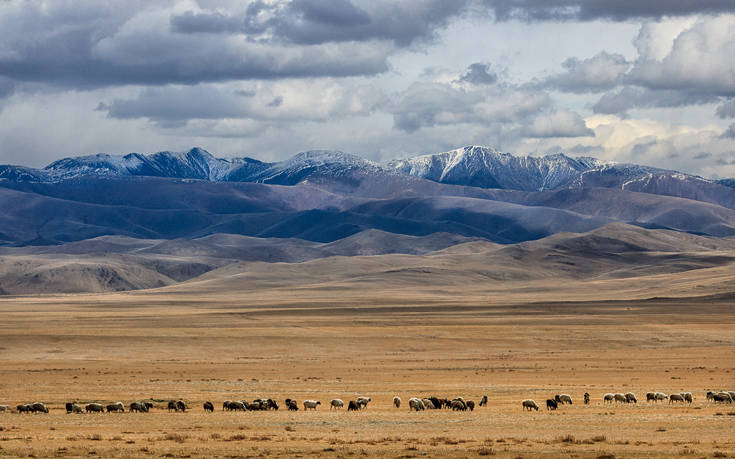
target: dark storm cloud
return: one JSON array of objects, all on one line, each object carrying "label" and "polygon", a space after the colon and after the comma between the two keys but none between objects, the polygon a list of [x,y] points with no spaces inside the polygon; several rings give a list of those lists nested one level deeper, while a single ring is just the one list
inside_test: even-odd
[{"label": "dark storm cloud", "polygon": [[496,83],[498,78],[494,72],[490,72],[490,68],[488,64],[480,63],[473,63],[468,68],[466,72],[459,79],[459,81],[466,82],[475,85],[488,85]]},{"label": "dark storm cloud", "polygon": [[242,20],[235,17],[229,16],[218,12],[206,13],[195,13],[190,11],[179,15],[175,15],[170,18],[170,23],[173,30],[179,33],[237,33],[241,31],[244,25]]},{"label": "dark storm cloud", "polygon": [[735,12],[735,2],[728,0],[619,0],[483,0],[484,4],[490,9],[497,21],[505,21],[515,19],[526,21],[567,20],[589,21],[603,19],[618,21],[624,21],[634,19],[657,19],[667,16],[684,16],[698,14],[713,14]]},{"label": "dark storm cloud", "polygon": [[258,2],[252,4],[245,18],[245,32],[254,34],[271,33],[275,38],[296,44],[319,44],[333,42],[364,41],[379,40],[391,41],[395,46],[405,47],[421,41],[427,41],[433,39],[438,30],[446,26],[450,20],[464,12],[471,0],[418,0],[410,2],[398,2],[387,0],[365,0],[354,3],[348,0],[294,0],[290,2],[280,2],[269,4]]},{"label": "dark storm cloud", "polygon": [[671,90],[654,90],[632,86],[627,86],[618,91],[604,94],[593,107],[594,113],[607,114],[624,114],[629,110],[639,108],[666,108],[705,104],[717,101],[718,97],[712,94]]}]

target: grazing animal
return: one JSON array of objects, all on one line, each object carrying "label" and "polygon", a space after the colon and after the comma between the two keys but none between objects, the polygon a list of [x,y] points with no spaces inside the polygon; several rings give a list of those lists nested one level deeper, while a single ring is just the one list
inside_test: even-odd
[{"label": "grazing animal", "polygon": [[132,402],[130,405],[130,412],[136,412],[145,413],[149,412],[149,407],[147,403],[141,402]]},{"label": "grazing animal", "polygon": [[557,396],[558,398],[557,402],[561,402],[561,404],[567,404],[567,403],[571,405],[572,403],[572,399],[570,395],[566,394],[562,394]]},{"label": "grazing animal", "polygon": [[558,407],[558,402],[555,401],[557,400],[551,399],[547,399],[546,402],[547,410],[556,410]]},{"label": "grazing animal", "polygon": [[[440,409],[442,408],[444,404],[443,403],[439,398],[432,396],[427,399],[431,401],[434,408],[432,409]],[[429,408],[428,405],[427,408]]]},{"label": "grazing animal", "polygon": [[185,402],[182,400],[178,400],[176,403],[177,412],[178,411],[185,412],[187,407]]},{"label": "grazing animal", "polygon": [[9,405],[0,405],[0,412],[6,412],[10,410],[10,409]]},{"label": "grazing animal", "polygon": [[669,397],[669,402],[670,404],[676,402],[681,402],[683,403],[685,401],[683,396],[679,394],[671,394]]},{"label": "grazing animal", "polygon": [[359,409],[359,407],[356,400],[350,400],[348,404],[348,411],[358,411]]},{"label": "grazing animal", "polygon": [[99,403],[90,403],[85,406],[85,411],[88,413],[104,413],[105,409],[104,405],[103,405]]},{"label": "grazing animal", "polygon": [[731,399],[732,397],[734,401],[735,399],[735,391],[727,391],[727,392],[731,397]]},{"label": "grazing animal", "polygon": [[214,410],[214,406],[212,402],[208,401],[205,401],[203,405],[203,409],[208,412],[213,412]]},{"label": "grazing animal", "polygon": [[637,404],[637,400],[635,396],[636,395],[631,392],[629,392],[625,394],[627,404],[628,403],[633,403]]},{"label": "grazing animal", "polygon": [[230,406],[229,410],[232,411],[247,411],[248,409],[248,405],[243,401],[232,401],[231,403],[230,401]]},{"label": "grazing animal", "polygon": [[454,411],[466,411],[467,409],[466,403],[462,400],[456,399],[452,401],[451,408]]},{"label": "grazing animal", "polygon": [[683,396],[685,401],[689,403],[692,403],[693,401],[693,394],[690,392],[682,392],[684,393],[679,394]]},{"label": "grazing animal", "polygon": [[16,406],[16,411],[19,413],[32,413],[33,409],[31,405],[29,404],[21,404]]},{"label": "grazing animal", "polygon": [[713,399],[715,403],[731,403],[733,402],[733,398],[726,392],[719,392],[721,393],[713,394]]},{"label": "grazing animal", "polygon": [[36,413],[36,412],[49,413],[49,411],[45,404],[40,402],[36,402],[31,405],[31,407],[33,412]]},{"label": "grazing animal", "polygon": [[344,402],[340,399],[332,399],[330,402],[330,410],[333,409],[340,409],[344,407]]},{"label": "grazing animal", "polygon": [[269,398],[267,401],[267,407],[269,410],[272,409],[278,411],[279,407],[276,401],[274,400]]},{"label": "grazing animal", "polygon": [[614,400],[617,404],[618,402],[622,403],[628,403],[627,399],[625,395],[625,394],[620,393],[616,393],[615,395],[614,393]]},{"label": "grazing animal", "polygon": [[68,414],[72,413],[72,408],[74,404],[75,403],[70,402],[66,402],[68,403],[65,403],[65,406],[67,414]]},{"label": "grazing animal", "polygon": [[539,410],[539,408],[535,401],[531,399],[526,399],[522,401],[522,405],[524,410],[529,410],[529,411],[533,409],[537,411]]},{"label": "grazing animal", "polygon": [[371,402],[371,398],[369,397],[358,397],[356,401],[360,407],[360,409],[362,409],[366,408],[369,402]]},{"label": "grazing animal", "polygon": [[174,412],[178,411],[177,402],[175,401],[169,401],[167,405],[167,407],[169,412],[174,411]]},{"label": "grazing animal", "polygon": [[230,400],[225,400],[222,405],[222,411],[230,411],[231,409],[230,404],[231,406],[232,401]]},{"label": "grazing animal", "polygon": [[[305,400],[303,403],[304,409],[305,411],[310,409],[315,410],[317,410],[317,406],[321,404],[319,401],[311,400]],[[359,406],[359,401],[358,404]]]},{"label": "grazing animal", "polygon": [[660,392],[655,392],[655,397],[657,401],[660,401],[668,399],[669,396],[667,394]]},{"label": "grazing animal", "polygon": [[289,398],[285,399],[285,404],[289,411],[298,411],[298,406],[297,401]]},{"label": "grazing animal", "polygon": [[108,413],[113,412],[124,412],[124,406],[121,402],[117,402],[113,404],[107,404],[106,409]]},{"label": "grazing animal", "polygon": [[479,403],[479,407],[486,406],[488,402],[488,398],[487,395],[483,395]]},{"label": "grazing animal", "polygon": [[393,399],[393,404],[395,408],[400,408],[401,402],[401,398],[397,396],[396,395]]},{"label": "grazing animal", "polygon": [[646,401],[649,402],[651,401],[656,402],[655,392],[647,392],[646,395]]},{"label": "grazing animal", "polygon": [[475,407],[475,402],[471,400],[468,400],[465,402],[467,407],[468,408],[471,410],[469,411],[473,411]]},{"label": "grazing animal", "polygon": [[80,405],[76,404],[72,404],[71,409],[71,413],[76,414],[84,414],[84,410],[83,409]]},{"label": "grazing animal", "polygon": [[143,402],[143,403],[148,410],[152,409],[154,407],[152,402]]},{"label": "grazing animal", "polygon": [[431,399],[427,398],[421,400],[423,402],[426,409],[432,409],[432,410],[437,408],[435,404],[433,403]]},{"label": "grazing animal", "polygon": [[414,397],[409,399],[409,411],[415,410],[416,411],[421,411],[425,410],[425,406],[422,400]]},{"label": "grazing animal", "polygon": [[706,396],[707,400],[714,400],[714,397],[715,393],[711,391],[707,391]]},{"label": "grazing animal", "polygon": [[606,393],[604,396],[604,402],[608,403],[612,403],[613,402],[615,398],[615,394],[611,393]]},{"label": "grazing animal", "polygon": [[585,405],[589,404],[590,400],[590,394],[586,392],[584,394],[584,403]]}]

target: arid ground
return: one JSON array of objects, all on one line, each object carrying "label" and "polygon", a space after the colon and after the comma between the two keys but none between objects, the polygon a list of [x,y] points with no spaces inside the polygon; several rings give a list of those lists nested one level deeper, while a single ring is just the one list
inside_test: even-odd
[{"label": "arid ground", "polygon": [[[259,277],[212,275],[201,280],[156,290],[92,295],[6,297],[0,303],[0,405],[42,401],[51,406],[50,414],[0,413],[0,457],[124,457],[379,456],[398,457],[495,455],[499,457],[735,457],[735,406],[707,402],[705,389],[735,389],[735,297],[726,293],[734,274],[731,265],[625,279],[508,281],[480,282],[469,277],[466,282],[446,277],[444,284],[399,277],[352,276],[351,281],[315,281],[299,288],[295,284],[305,270],[317,274],[318,265],[343,274],[360,260],[339,258],[301,264],[271,264],[271,286]],[[222,412],[223,399],[316,399],[322,403],[317,412]],[[158,407],[148,414],[65,414],[64,402],[125,402],[153,399]],[[478,400],[488,394],[490,405],[467,412],[438,411],[408,412],[408,397],[431,395]],[[694,392],[694,404],[645,403],[645,391]],[[329,411],[328,401],[337,397],[347,401],[363,395],[373,398],[366,411]],[[604,392],[636,392],[639,404],[613,406],[602,402]],[[571,393],[575,403],[548,413],[544,401],[557,393]],[[164,401],[182,398],[191,406],[187,413],[168,413]],[[413,272],[398,258],[365,257],[371,263],[386,262],[403,273]],[[533,397],[542,407],[538,412],[523,412],[520,400]],[[698,292],[698,286],[716,295],[682,298],[685,290]],[[202,403],[208,399],[216,404],[215,413],[204,413]],[[390,405],[395,394],[404,399],[400,410]],[[581,403],[584,391],[592,395],[590,406]]]}]

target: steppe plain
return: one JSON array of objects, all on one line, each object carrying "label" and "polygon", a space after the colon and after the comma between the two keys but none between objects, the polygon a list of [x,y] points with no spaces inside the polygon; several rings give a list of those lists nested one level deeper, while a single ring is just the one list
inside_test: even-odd
[{"label": "steppe plain", "polygon": [[[336,256],[297,263],[234,262],[182,283],[146,290],[92,294],[5,295],[0,302],[0,405],[44,401],[52,411],[48,414],[0,413],[0,457],[258,457],[262,456],[401,457],[735,457],[735,406],[708,403],[705,390],[735,388],[735,241],[614,225],[583,235],[559,234],[546,239],[504,247],[477,240],[421,255]],[[322,403],[318,411],[222,412],[223,399],[317,399]],[[470,412],[434,411],[408,412],[408,397],[432,395],[490,400],[489,405]],[[66,415],[64,402],[129,402],[150,399],[159,407],[148,413]],[[694,392],[694,404],[645,403],[646,391]],[[330,398],[350,400],[362,395],[373,398],[366,411],[329,411]],[[635,392],[640,403],[618,406],[602,403],[604,392]],[[544,400],[558,393],[571,393],[575,403],[551,412],[543,407]],[[191,408],[185,413],[168,413],[164,401],[182,398]],[[522,411],[520,400],[533,397],[542,407],[538,412]],[[204,413],[202,403],[208,399],[216,405],[215,413]],[[396,394],[404,400],[400,410],[390,404]],[[589,406],[581,403],[584,391],[593,396]]]}]

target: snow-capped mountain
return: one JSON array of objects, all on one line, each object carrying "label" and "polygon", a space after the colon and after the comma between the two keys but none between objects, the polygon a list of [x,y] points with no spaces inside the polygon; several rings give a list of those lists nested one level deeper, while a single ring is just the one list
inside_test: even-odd
[{"label": "snow-capped mountain", "polygon": [[[678,172],[631,164],[619,164],[588,157],[572,157],[562,154],[543,156],[517,156],[481,146],[469,146],[446,152],[391,161],[383,165],[339,151],[317,150],[300,153],[284,161],[269,163],[250,158],[221,159],[200,148],[194,148],[186,152],[161,152],[148,155],[133,153],[123,156],[102,154],[61,159],[42,169],[35,169],[19,166],[0,166],[0,178],[14,183],[35,182],[46,183],[86,177],[111,178],[140,176],[203,180],[211,182],[250,182],[283,185],[294,185],[307,181],[340,186],[342,191],[359,186],[380,188],[394,182],[396,176],[412,177],[450,185],[535,192],[600,187],[687,198],[735,208],[735,194],[727,181],[717,182]],[[402,182],[393,186],[407,186]]]},{"label": "snow-capped mountain", "polygon": [[403,174],[410,175],[442,183],[489,188],[497,188],[530,191],[548,190],[571,186],[576,183],[583,172],[598,167],[604,163],[593,158],[573,158],[560,154],[542,157],[526,156],[515,156],[508,153],[502,153],[491,148],[478,146],[468,146],[447,152],[392,161],[388,163],[390,167]]}]

